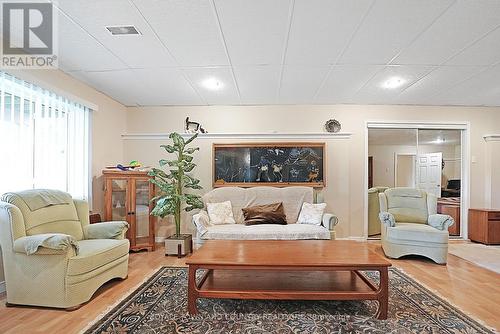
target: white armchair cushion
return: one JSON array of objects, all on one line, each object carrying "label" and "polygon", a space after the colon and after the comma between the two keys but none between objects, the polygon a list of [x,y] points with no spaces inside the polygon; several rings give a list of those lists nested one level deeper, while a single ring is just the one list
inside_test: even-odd
[{"label": "white armchair cushion", "polygon": [[454,224],[454,220],[451,216],[447,215],[439,214],[431,214],[433,215],[429,215],[427,224],[439,230],[443,231],[449,229],[447,228],[451,226]]},{"label": "white armchair cushion", "polygon": [[210,220],[210,223],[214,225],[229,224],[234,224],[236,223],[234,219],[232,208],[231,201],[224,201],[226,202],[214,203],[206,203],[208,215]]},{"label": "white armchair cushion", "polygon": [[304,202],[301,209],[297,223],[300,224],[322,225],[322,218],[326,207],[326,203],[313,204]]},{"label": "white armchair cushion", "polygon": [[64,234],[56,233],[52,233],[50,234],[39,234],[31,236],[27,236],[16,239],[13,244],[14,251],[20,253],[24,253],[27,255],[31,255],[36,254],[39,250],[39,248],[44,248],[48,249],[61,251],[65,251],[72,247],[75,249],[76,254],[78,254],[79,248],[77,240],[72,236]]},{"label": "white armchair cushion", "polygon": [[210,219],[207,212],[205,210],[201,210],[200,212],[194,215],[193,216],[193,222],[199,235],[199,237],[203,236],[208,230],[208,229],[211,225],[210,223]]}]

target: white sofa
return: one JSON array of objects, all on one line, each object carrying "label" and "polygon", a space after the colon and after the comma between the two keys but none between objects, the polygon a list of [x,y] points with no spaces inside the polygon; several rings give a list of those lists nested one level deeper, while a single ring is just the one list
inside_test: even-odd
[{"label": "white sofa", "polygon": [[[337,217],[331,214],[324,213],[321,226],[308,224],[296,224],[303,202],[313,203],[313,189],[309,187],[296,186],[281,188],[264,186],[251,188],[229,187],[217,188],[206,193],[203,197],[203,203],[217,203],[227,201],[231,201],[233,213],[236,224],[209,225],[199,220],[208,220],[208,214],[203,210],[193,216],[192,222],[196,230],[194,234],[194,243],[199,246],[205,240],[221,239],[230,240],[283,240],[316,239],[335,239],[335,233],[334,228],[338,221]],[[282,201],[288,225],[268,224],[245,226],[242,209],[247,207],[275,203]]]}]

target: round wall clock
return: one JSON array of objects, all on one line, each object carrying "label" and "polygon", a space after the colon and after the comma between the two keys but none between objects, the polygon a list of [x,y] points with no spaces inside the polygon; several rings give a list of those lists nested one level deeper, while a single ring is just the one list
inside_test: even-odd
[{"label": "round wall clock", "polygon": [[336,133],[340,131],[341,129],[341,125],[339,121],[335,119],[330,119],[325,123],[325,127],[326,131],[332,133]]}]

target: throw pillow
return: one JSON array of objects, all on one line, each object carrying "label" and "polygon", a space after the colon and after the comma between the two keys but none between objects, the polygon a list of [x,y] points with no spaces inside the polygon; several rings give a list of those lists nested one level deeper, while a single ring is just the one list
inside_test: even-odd
[{"label": "throw pillow", "polygon": [[244,222],[246,226],[261,224],[276,224],[287,225],[286,216],[284,212],[283,202],[278,202],[280,203],[275,203],[244,208],[242,209],[245,220]]},{"label": "throw pillow", "polygon": [[326,207],[326,203],[314,204],[304,202],[301,209],[297,223],[302,224],[308,224],[322,226],[322,219],[324,211]]},{"label": "throw pillow", "polygon": [[235,224],[235,222],[232,210],[232,206],[230,201],[227,201],[219,203],[207,203],[207,211],[210,219],[210,223],[215,225],[228,224]]}]

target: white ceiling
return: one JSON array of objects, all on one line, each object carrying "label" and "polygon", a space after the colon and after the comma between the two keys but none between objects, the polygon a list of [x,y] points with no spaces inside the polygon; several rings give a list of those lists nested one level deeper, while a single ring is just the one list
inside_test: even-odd
[{"label": "white ceiling", "polygon": [[[60,68],[126,105],[334,104],[345,103],[368,104],[471,105],[500,106],[500,0],[252,0],[58,0],[59,24]],[[104,27],[110,25],[135,25],[142,34],[138,36],[112,36]],[[223,83],[223,89],[211,92],[202,86],[201,81],[213,76]],[[391,76],[401,77],[407,82],[399,88],[390,90],[380,86]]]}]

